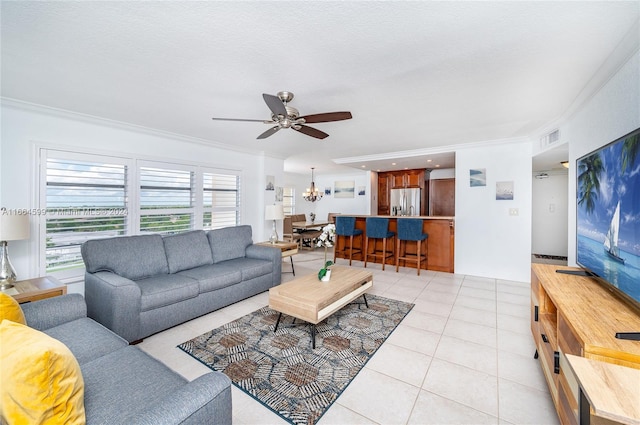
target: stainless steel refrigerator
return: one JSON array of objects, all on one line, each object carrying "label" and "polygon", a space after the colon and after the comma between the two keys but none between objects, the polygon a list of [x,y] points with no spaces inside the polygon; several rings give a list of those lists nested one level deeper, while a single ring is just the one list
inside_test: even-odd
[{"label": "stainless steel refrigerator", "polygon": [[420,215],[421,189],[419,188],[408,188],[406,189],[391,189],[390,208],[391,215],[406,216],[416,216]]}]

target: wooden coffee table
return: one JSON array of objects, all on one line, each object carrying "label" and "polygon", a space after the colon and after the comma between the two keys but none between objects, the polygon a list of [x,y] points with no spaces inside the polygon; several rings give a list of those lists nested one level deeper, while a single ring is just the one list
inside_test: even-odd
[{"label": "wooden coffee table", "polygon": [[345,266],[332,266],[331,281],[325,282],[318,280],[316,273],[298,278],[269,289],[269,307],[280,313],[273,332],[277,330],[282,314],[286,314],[305,321],[311,324],[312,347],[315,348],[315,341],[316,325],[358,297],[362,296],[368,308],[365,292],[373,286],[373,276],[371,272]]}]

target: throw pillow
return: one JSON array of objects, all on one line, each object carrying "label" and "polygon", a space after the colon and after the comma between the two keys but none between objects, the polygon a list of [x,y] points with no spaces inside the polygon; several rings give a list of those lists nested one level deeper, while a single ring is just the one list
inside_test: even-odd
[{"label": "throw pillow", "polygon": [[0,374],[2,381],[0,388],[0,410],[3,414],[0,422],[10,424],[85,424],[84,391],[84,383],[79,364],[68,348],[61,342],[41,332],[24,325],[4,319],[0,324]]},{"label": "throw pillow", "polygon": [[25,325],[26,323],[25,317],[19,304],[13,297],[5,293],[0,292],[0,322],[5,319],[11,320],[11,321]]}]

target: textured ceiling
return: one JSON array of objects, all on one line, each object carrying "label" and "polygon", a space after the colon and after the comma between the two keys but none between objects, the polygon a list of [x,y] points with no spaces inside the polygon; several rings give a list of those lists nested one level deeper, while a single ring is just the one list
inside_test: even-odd
[{"label": "textured ceiling", "polygon": [[[286,158],[285,170],[306,173],[312,165],[319,171],[341,169],[331,159],[416,150],[440,149],[445,146],[531,136],[539,129],[565,114],[612,52],[634,26],[640,15],[640,2],[314,2],[57,2],[1,1],[2,96],[197,138],[210,143]],[[255,140],[268,127],[263,123],[211,121],[211,117],[266,119],[271,115],[260,95],[283,90],[296,93],[292,105],[303,114],[350,110],[353,120],[312,125],[331,135],[323,141],[284,129],[266,140]]]}]

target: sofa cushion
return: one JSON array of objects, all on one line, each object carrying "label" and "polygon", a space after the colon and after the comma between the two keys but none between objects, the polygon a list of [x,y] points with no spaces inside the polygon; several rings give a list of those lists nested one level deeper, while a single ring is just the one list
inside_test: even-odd
[{"label": "sofa cushion", "polygon": [[136,280],[160,274],[167,274],[169,271],[163,243],[162,236],[154,234],[90,240],[83,243],[81,251],[87,272],[92,273],[100,271],[109,271],[132,280]]},{"label": "sofa cushion", "polygon": [[26,325],[25,317],[21,308],[18,302],[11,296],[3,292],[0,292],[0,322],[5,319],[21,324]]},{"label": "sofa cushion", "polygon": [[232,259],[245,257],[246,247],[252,244],[252,231],[251,226],[247,225],[210,230],[207,234],[212,253],[214,264],[224,261]]},{"label": "sofa cushion", "polygon": [[98,323],[86,317],[66,323],[43,331],[48,335],[65,344],[77,360],[80,365],[111,352],[118,350],[128,345],[128,342]]},{"label": "sofa cushion", "polygon": [[260,259],[246,258],[236,258],[238,259],[229,260],[222,263],[224,266],[233,268],[241,271],[242,275],[242,281],[244,281],[269,274],[273,271],[273,266],[272,262]]},{"label": "sofa cushion", "polygon": [[85,399],[86,416],[95,424],[121,424],[132,423],[128,418],[165,398],[186,384],[186,380],[155,359],[133,346],[130,346],[98,358],[81,366],[86,386],[92,390]]},{"label": "sofa cushion", "polygon": [[8,320],[3,320],[0,324],[0,341],[2,341],[2,353],[0,363],[0,374],[2,381],[0,388],[0,404],[2,408],[2,422],[12,423],[45,424],[85,424],[84,394],[84,382],[79,364],[70,351],[64,344],[39,331]]},{"label": "sofa cushion", "polygon": [[193,269],[182,271],[177,274],[187,276],[198,281],[200,293],[208,292],[219,289],[239,283],[242,281],[242,272],[236,266],[231,264],[220,263],[218,264],[198,267]]},{"label": "sofa cushion", "polygon": [[199,287],[197,281],[186,276],[175,274],[171,275],[167,274],[165,275],[160,275],[140,280],[137,283],[141,291],[141,302],[140,311],[146,311],[176,303],[188,299],[196,297],[199,292]]},{"label": "sofa cushion", "polygon": [[163,237],[163,241],[169,269],[169,273],[176,273],[180,271],[200,266],[212,264],[213,262],[211,250],[207,238],[206,234],[202,229]]}]

